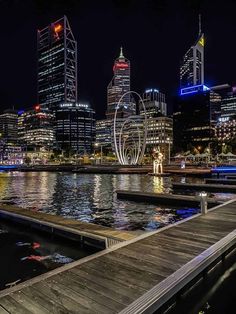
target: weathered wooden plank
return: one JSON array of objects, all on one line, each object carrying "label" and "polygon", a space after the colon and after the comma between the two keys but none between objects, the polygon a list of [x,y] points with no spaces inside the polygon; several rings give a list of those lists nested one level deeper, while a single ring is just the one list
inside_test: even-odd
[{"label": "weathered wooden plank", "polygon": [[15,300],[12,296],[6,296],[0,299],[0,305],[10,313],[13,314],[32,314],[32,312],[31,312],[20,303]]},{"label": "weathered wooden plank", "polygon": [[173,254],[175,259],[178,257],[183,257],[187,259],[189,258],[189,259],[193,258],[193,256],[197,255],[201,251],[200,249],[192,248],[192,250],[188,250],[190,249],[186,246],[181,245],[181,243],[176,241],[175,240],[175,245],[173,245],[173,241],[160,241],[155,239],[149,240],[151,241],[146,241],[142,244],[144,244],[149,247],[150,247],[150,251],[151,250],[162,252],[162,254]]},{"label": "weathered wooden plank", "polygon": [[183,263],[185,263],[190,259],[184,253],[184,257],[183,254],[176,255],[178,254],[171,252],[173,251],[164,250],[160,248],[156,248],[155,246],[147,244],[142,243],[141,245],[137,245],[137,243],[132,244],[134,245],[127,247],[131,250],[134,251],[143,252],[143,254],[149,254],[153,256],[158,256],[156,257],[162,258],[167,261],[171,261],[172,264],[173,262],[178,265],[183,265]]},{"label": "weathered wooden plank", "polygon": [[[167,193],[168,194],[160,193],[155,193],[136,191],[118,190],[116,191],[117,195],[118,200],[119,199],[123,199],[130,200],[138,202],[147,202],[155,204],[161,204],[179,206],[191,206],[200,207],[200,201],[199,197],[193,196],[175,194],[171,194]],[[211,207],[219,205],[221,202],[217,200],[212,198],[208,198],[208,206],[212,206]]]},{"label": "weathered wooden plank", "polygon": [[132,267],[134,269],[142,272],[146,272],[157,275],[164,278],[165,277],[169,275],[170,271],[165,271],[164,269],[160,269],[158,268],[158,264],[155,265],[145,261],[141,260],[141,261],[136,258],[134,258],[130,256],[125,256],[116,252],[112,253],[114,254],[108,254],[106,257],[112,261],[117,262],[126,266]]},{"label": "weathered wooden plank", "polygon": [[86,264],[79,268],[77,266],[69,271],[76,274],[76,275],[83,276],[83,278],[89,278],[92,282],[97,281],[100,285],[104,286],[114,292],[118,291],[116,292],[122,296],[122,298],[127,297],[129,303],[129,300],[134,300],[136,295],[140,295],[146,291],[146,290],[143,289],[126,281],[120,281],[115,278],[108,273],[108,272],[101,269],[97,270],[96,268],[91,268]]},{"label": "weathered wooden plank", "polygon": [[128,248],[123,248],[118,251],[120,255],[123,255],[128,257],[132,257],[141,261],[146,262],[147,262],[157,268],[165,274],[169,275],[174,271],[178,269],[181,265],[171,262],[173,261],[166,260],[165,256],[155,256],[151,254],[152,252],[148,254],[143,254],[143,251],[137,250],[131,250],[130,247]]},{"label": "weathered wooden plank", "polygon": [[194,190],[206,191],[223,192],[232,192],[232,193],[236,192],[236,185],[217,184],[198,184],[180,183],[172,183],[174,191],[175,189]]},{"label": "weathered wooden plank", "polygon": [[50,278],[47,282],[54,290],[55,291],[60,295],[69,296],[70,300],[70,302],[75,304],[74,307],[75,309],[81,306],[84,308],[86,308],[89,313],[101,313],[108,314],[112,311],[111,310],[105,307],[89,298],[85,298],[82,294],[78,292],[78,289],[76,289],[76,285],[72,282],[67,284],[63,283],[63,279],[60,274],[58,275],[57,275],[55,279]]},{"label": "weathered wooden plank", "polygon": [[183,241],[194,242],[195,242],[197,238],[198,243],[206,244],[208,247],[212,245],[217,239],[214,237],[207,237],[204,235],[198,233],[198,232],[182,230],[181,229],[175,230],[171,230],[171,229],[167,231],[169,232],[165,232],[165,236],[176,239],[182,239]]},{"label": "weathered wooden plank", "polygon": [[[117,292],[116,287],[112,289],[108,288],[106,282],[103,277],[100,281],[97,276],[91,276],[91,274],[85,272],[80,269],[77,269],[77,272],[70,272],[72,271],[65,272],[64,271],[62,275],[70,280],[74,280],[82,286],[87,287],[88,290],[90,290],[94,291],[102,296],[106,297],[106,299],[104,298],[102,299],[106,301],[106,304],[110,304],[110,300],[112,300],[121,305],[126,305],[130,303],[132,299],[128,298],[126,293],[121,294]],[[122,292],[124,292],[124,287],[122,284]]]},{"label": "weathered wooden plank", "polygon": [[123,307],[123,305],[117,302],[110,298],[106,295],[105,299],[102,294],[95,290],[90,288],[86,285],[80,280],[76,280],[71,272],[69,276],[64,273],[63,273],[56,277],[56,284],[58,285],[65,286],[66,291],[67,290],[71,290],[77,294],[81,295],[82,299],[84,297],[89,302],[90,308],[100,311],[102,313],[115,313],[116,311],[120,311]]},{"label": "weathered wooden plank", "polygon": [[[51,299],[55,304],[59,304],[62,309],[62,313],[79,313],[84,314],[95,313],[80,303],[79,297],[77,301],[73,300],[73,298],[70,298],[70,294],[65,293],[65,291],[60,289],[57,289],[50,281],[49,283],[47,279],[42,282],[40,282],[34,285],[36,289],[41,292],[45,296],[43,297]],[[52,310],[53,308],[53,303],[52,305]]]},{"label": "weathered wooden plank", "polygon": [[0,305],[0,314],[9,314],[10,312],[5,309]]},{"label": "weathered wooden plank", "polygon": [[214,184],[221,184],[232,185],[236,185],[236,180],[234,179],[218,179],[208,178],[210,179],[205,179],[205,183]]},{"label": "weathered wooden plank", "polygon": [[[91,267],[95,268],[99,270],[103,269],[109,273],[113,278],[115,280],[119,280],[120,282],[124,282],[126,281],[130,283],[138,286],[146,290],[149,289],[152,284],[153,283],[157,281],[155,280],[159,280],[163,279],[163,277],[146,272],[145,273],[133,268],[133,267],[122,264],[117,261],[117,262],[110,261],[106,256],[103,256],[103,258],[98,260],[94,260],[87,264],[90,268]],[[129,274],[129,276],[126,275]]]},{"label": "weathered wooden plank", "polygon": [[38,304],[36,300],[30,296],[26,295],[23,291],[19,291],[11,295],[18,303],[22,305],[32,313],[37,314],[49,314],[51,313],[50,310],[46,309],[46,308],[41,306],[41,304]]},{"label": "weathered wooden plank", "polygon": [[67,314],[71,313],[67,310],[66,310],[64,306],[60,305],[57,301],[59,301],[59,299],[57,300],[49,298],[47,293],[45,294],[46,291],[43,291],[43,293],[40,286],[40,290],[38,289],[40,285],[36,286],[38,284],[36,284],[29,287],[25,287],[24,290],[24,294],[28,295],[30,297],[43,307],[49,310],[50,310],[51,313],[63,313]]}]

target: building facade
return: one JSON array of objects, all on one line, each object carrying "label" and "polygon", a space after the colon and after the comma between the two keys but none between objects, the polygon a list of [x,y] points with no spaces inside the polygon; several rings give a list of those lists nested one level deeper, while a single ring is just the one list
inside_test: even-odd
[{"label": "building facade", "polygon": [[52,150],[55,142],[54,122],[55,123],[53,114],[37,105],[32,108],[28,110],[22,110],[18,112],[18,137],[21,144],[25,151],[48,151]]},{"label": "building facade", "polygon": [[[148,117],[153,117],[162,115],[163,116],[167,116],[167,104],[165,98],[165,94],[161,93],[158,89],[146,89],[143,95],[143,101],[145,105],[147,118]],[[144,114],[143,107],[141,103],[139,103],[139,111],[142,116]]]},{"label": "building facade", "polygon": [[18,136],[17,131],[18,116],[16,111],[11,109],[7,109],[1,114],[0,115],[0,137],[6,141],[12,143],[16,143],[17,141]]},{"label": "building facade", "polygon": [[100,147],[101,145],[105,147],[109,150],[111,150],[111,142],[112,144],[111,135],[111,127],[112,121],[108,119],[105,119],[101,120],[97,120],[96,123],[96,141],[95,141]]},{"label": "building facade", "polygon": [[73,102],[77,102],[77,44],[66,16],[52,23],[46,27],[38,31],[38,104],[40,104],[43,109],[53,109],[61,103]]},{"label": "building facade", "polygon": [[199,30],[198,37],[195,43],[188,50],[185,54],[181,63],[180,72],[180,87],[183,88],[196,85],[200,85],[204,84],[204,46],[205,44],[204,39],[204,35],[201,30],[201,22],[199,17]]},{"label": "building facade", "polygon": [[73,153],[82,155],[89,154],[93,152],[93,148],[95,141],[95,113],[89,104],[69,103],[61,103],[55,111],[55,129],[57,137],[57,149],[61,149]]},{"label": "building facade", "polygon": [[[112,120],[114,117],[115,111],[119,102],[119,101],[124,94],[130,91],[130,61],[124,57],[123,52],[121,48],[119,57],[115,61],[113,67],[113,72],[114,74],[112,79],[107,88],[107,107],[106,116],[108,120]],[[117,116],[119,118],[125,118],[130,115],[135,114],[135,104],[130,102],[130,94],[126,94],[122,99],[121,106],[118,111]]]},{"label": "building facade", "polygon": [[176,152],[189,150],[194,147],[201,152],[211,143],[217,141],[215,134],[215,128],[221,113],[220,106],[221,108],[221,97],[217,93],[202,85],[200,90],[198,86],[194,91],[193,87],[184,89],[181,95],[177,97],[173,116],[174,124],[174,144]]},{"label": "building facade", "polygon": [[[151,88],[153,89],[146,89],[143,95],[143,101],[145,106],[147,119],[147,130],[146,153],[151,154],[154,148],[159,146],[161,150],[164,154],[167,161],[170,155],[171,150],[173,145],[173,122],[172,118],[167,118],[167,104],[165,98],[165,94],[160,92],[158,89]],[[139,107],[140,115],[144,117],[144,111],[141,103],[139,103]]]}]

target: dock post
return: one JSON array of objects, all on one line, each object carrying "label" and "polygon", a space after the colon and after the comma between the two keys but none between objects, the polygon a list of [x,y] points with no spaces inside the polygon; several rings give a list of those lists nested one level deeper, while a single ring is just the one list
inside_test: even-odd
[{"label": "dock post", "polygon": [[204,192],[200,192],[199,197],[200,195],[200,200],[201,212],[202,214],[206,214],[207,212],[207,193],[203,191]]}]

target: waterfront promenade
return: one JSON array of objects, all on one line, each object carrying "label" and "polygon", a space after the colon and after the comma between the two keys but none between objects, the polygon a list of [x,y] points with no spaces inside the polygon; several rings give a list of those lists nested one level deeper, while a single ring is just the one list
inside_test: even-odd
[{"label": "waterfront promenade", "polygon": [[212,209],[205,215],[198,214],[186,220],[150,233],[145,234],[130,240],[122,242],[93,255],[34,278],[26,282],[0,292],[0,313],[24,314],[31,313],[39,314],[54,313],[140,313],[151,313],[158,308],[213,262],[232,247],[236,242],[236,199]]}]

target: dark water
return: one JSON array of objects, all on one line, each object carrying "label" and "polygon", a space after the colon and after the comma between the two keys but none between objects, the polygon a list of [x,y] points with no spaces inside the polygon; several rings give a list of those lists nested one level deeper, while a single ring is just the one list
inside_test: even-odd
[{"label": "dark water", "polygon": [[83,248],[79,243],[60,239],[60,240],[41,234],[37,234],[31,230],[23,229],[1,221],[0,224],[0,250],[1,254],[0,261],[0,290],[6,288],[8,284],[17,281],[22,282],[33,277],[74,261],[91,254],[95,252],[95,250],[90,248]]},{"label": "dark water", "polygon": [[[119,229],[128,230],[152,230],[187,217],[193,214],[194,210],[180,212],[178,208],[171,208],[164,206],[159,206],[122,200],[117,200],[115,191],[119,189],[144,191],[147,192],[167,193],[171,192],[171,177],[162,178],[142,175],[84,174],[62,173],[34,172],[10,172],[8,173],[0,173],[0,201],[37,211],[41,211],[49,213],[79,220],[103,225]],[[199,182],[203,181],[200,179],[196,179],[176,177],[174,180],[184,182],[188,181]],[[228,194],[218,196],[221,198],[233,197]]]},{"label": "dark water", "polygon": [[176,305],[168,308],[170,310],[163,309],[156,313],[157,314],[165,312],[167,314],[232,314],[236,313],[235,307],[236,289],[236,251],[234,250],[224,261],[215,266],[215,268],[210,272],[196,284],[188,292],[178,299]]}]

